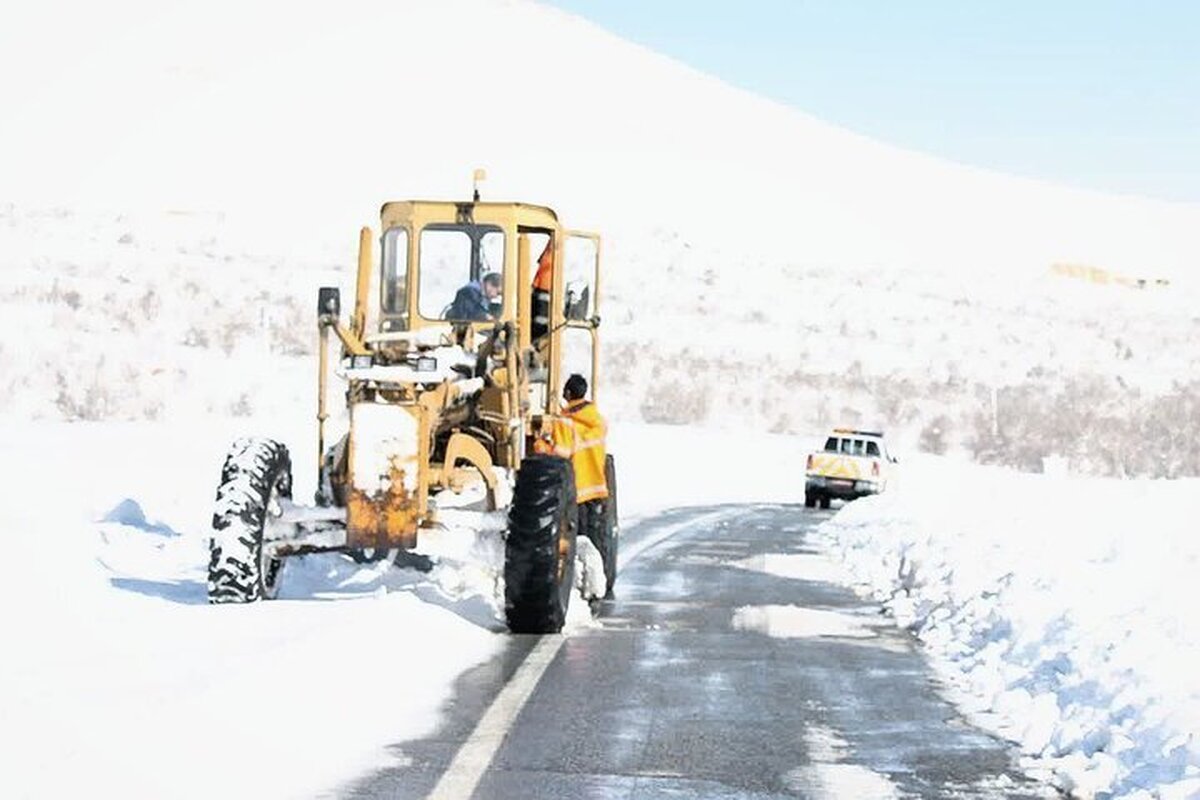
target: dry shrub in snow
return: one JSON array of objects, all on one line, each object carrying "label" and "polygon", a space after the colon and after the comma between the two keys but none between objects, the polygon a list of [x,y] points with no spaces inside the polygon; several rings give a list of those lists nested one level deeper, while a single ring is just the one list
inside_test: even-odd
[{"label": "dry shrub in snow", "polygon": [[671,424],[675,425],[700,424],[706,421],[708,416],[709,396],[706,385],[700,382],[690,383],[680,379],[671,379],[653,385],[646,390],[640,406],[641,415],[644,421],[654,424]]},{"label": "dry shrub in snow", "polygon": [[922,451],[938,455],[943,455],[949,450],[949,437],[952,432],[954,422],[947,416],[941,413],[929,421],[921,430],[918,441],[918,446]]},{"label": "dry shrub in snow", "polygon": [[[1091,287],[1044,277],[932,273],[876,267],[830,269],[803,262],[804,252],[782,253],[771,263],[696,245],[674,231],[606,231],[601,402],[611,420],[707,425],[817,436],[833,424],[860,424],[885,427],[897,450],[969,451],[982,461],[1039,470],[1046,456],[1066,457],[1074,470],[1099,474],[1172,476],[1200,474],[1197,440],[1200,319],[1185,294]],[[237,240],[219,215],[186,214],[157,219],[22,210],[0,207],[0,308],[12,325],[50,333],[3,355],[0,412],[20,418],[119,419],[307,408],[312,399],[313,297],[318,285],[340,285],[349,304],[354,244],[286,259],[270,240]]]},{"label": "dry shrub in snow", "polygon": [[977,461],[1015,467],[1028,471],[1041,472],[1044,457],[1065,456],[1075,471],[1089,474],[1123,477],[1175,478],[1200,475],[1200,380],[1177,385],[1165,393],[1149,396],[1134,388],[1092,375],[1072,376],[1062,385],[1031,383],[996,390],[994,409],[990,404],[976,413],[969,445]]}]

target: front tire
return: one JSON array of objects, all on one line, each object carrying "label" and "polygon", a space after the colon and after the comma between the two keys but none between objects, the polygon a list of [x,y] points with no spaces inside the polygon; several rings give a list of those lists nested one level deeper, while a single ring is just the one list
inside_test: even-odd
[{"label": "front tire", "polygon": [[578,511],[572,465],[568,460],[548,455],[532,455],[523,460],[517,475],[509,515],[505,559],[505,608],[508,627],[514,633],[556,633],[562,630],[574,585],[575,544],[578,526]]},{"label": "front tire", "polygon": [[285,446],[272,440],[256,438],[243,438],[233,444],[224,463],[213,516],[208,575],[208,597],[210,603],[243,603],[275,598],[280,587],[283,559],[270,557],[264,534],[271,517],[280,514],[280,501],[292,497],[292,482],[290,456]]}]

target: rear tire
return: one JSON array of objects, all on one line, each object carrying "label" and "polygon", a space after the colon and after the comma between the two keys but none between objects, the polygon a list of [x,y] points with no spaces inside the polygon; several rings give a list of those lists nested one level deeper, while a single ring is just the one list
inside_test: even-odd
[{"label": "rear tire", "polygon": [[605,462],[605,482],[609,495],[605,499],[579,504],[579,531],[590,540],[600,554],[605,569],[606,585],[606,598],[611,598],[618,573],[619,526],[615,466],[615,461],[611,455],[607,455]]},{"label": "rear tire", "polygon": [[806,508],[816,508],[818,505],[818,497],[814,492],[806,491],[804,500]]},{"label": "rear tire", "polygon": [[290,457],[286,446],[272,440],[256,438],[244,438],[235,442],[225,459],[213,514],[208,575],[208,597],[210,603],[244,603],[277,597],[284,559],[270,557],[264,545],[264,532],[271,515],[278,515],[280,500],[293,496]]},{"label": "rear tire", "polygon": [[620,534],[616,472],[614,457],[607,454],[605,464],[605,479],[609,495],[604,504],[605,539],[608,547],[602,550],[606,574],[606,598],[612,599],[614,586],[618,576],[618,558]]},{"label": "rear tire", "polygon": [[820,508],[825,509],[829,509],[831,506],[831,497],[828,495],[821,495],[819,498],[819,504]]},{"label": "rear tire", "polygon": [[547,455],[532,455],[523,460],[517,475],[509,515],[505,559],[506,617],[509,629],[515,633],[557,633],[563,626],[574,585],[575,542],[578,526],[578,511],[573,470],[569,460]]}]

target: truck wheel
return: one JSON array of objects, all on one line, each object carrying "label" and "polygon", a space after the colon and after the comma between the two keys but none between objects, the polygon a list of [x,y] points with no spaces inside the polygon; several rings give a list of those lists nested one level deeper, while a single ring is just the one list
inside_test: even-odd
[{"label": "truck wheel", "polygon": [[532,455],[523,460],[517,475],[509,514],[505,559],[505,607],[508,626],[513,633],[557,633],[563,626],[574,585],[575,542],[578,525],[578,516],[573,469],[568,460],[548,455]]},{"label": "truck wheel", "polygon": [[816,508],[818,504],[818,497],[813,491],[806,491],[804,503],[807,508]]},{"label": "truck wheel", "polygon": [[618,576],[618,558],[620,534],[617,485],[614,456],[607,455],[605,465],[605,479],[609,495],[604,504],[605,539],[608,547],[602,550],[606,574],[606,598],[613,598],[613,588]]},{"label": "truck wheel", "polygon": [[213,515],[208,574],[208,597],[210,603],[242,603],[275,598],[279,589],[283,559],[270,557],[264,545],[264,533],[272,517],[281,514],[280,500],[291,497],[292,483],[290,457],[286,446],[272,440],[256,438],[243,438],[233,444],[224,462]]},{"label": "truck wheel", "polygon": [[616,581],[619,543],[619,525],[616,486],[615,461],[611,455],[606,457],[605,466],[605,479],[609,494],[607,499],[579,504],[579,522],[580,532],[587,536],[600,554],[605,569],[606,585],[606,598],[611,598],[613,587]]},{"label": "truck wheel", "polygon": [[829,509],[831,506],[831,497],[828,495],[821,495],[819,498],[819,502],[820,508],[825,509]]}]

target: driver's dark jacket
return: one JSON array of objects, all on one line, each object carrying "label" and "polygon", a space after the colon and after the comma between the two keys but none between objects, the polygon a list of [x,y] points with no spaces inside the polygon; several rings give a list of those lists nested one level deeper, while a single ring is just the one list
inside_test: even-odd
[{"label": "driver's dark jacket", "polygon": [[491,310],[489,304],[484,295],[482,287],[479,281],[472,281],[459,289],[447,313],[447,318],[457,320],[486,320],[491,318]]}]

